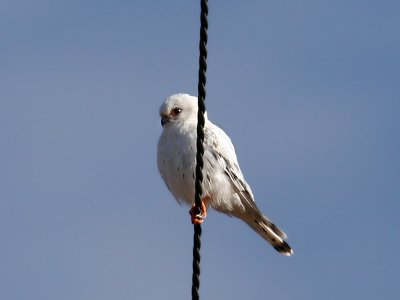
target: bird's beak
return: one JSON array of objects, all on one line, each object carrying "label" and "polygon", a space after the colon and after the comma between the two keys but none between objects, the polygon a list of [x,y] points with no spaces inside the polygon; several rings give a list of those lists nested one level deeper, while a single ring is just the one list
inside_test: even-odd
[{"label": "bird's beak", "polygon": [[161,119],[161,124],[163,128],[169,121],[169,118],[164,116],[162,116]]}]

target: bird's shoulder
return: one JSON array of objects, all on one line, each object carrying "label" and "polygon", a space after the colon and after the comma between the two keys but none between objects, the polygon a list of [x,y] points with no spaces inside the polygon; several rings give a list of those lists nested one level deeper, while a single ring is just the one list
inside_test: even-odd
[{"label": "bird's shoulder", "polygon": [[208,121],[204,129],[205,137],[204,141],[207,146],[211,147],[211,149],[223,155],[227,159],[232,161],[232,162],[237,164],[237,159],[235,149],[233,144],[229,136],[225,132],[225,131],[210,121]]}]

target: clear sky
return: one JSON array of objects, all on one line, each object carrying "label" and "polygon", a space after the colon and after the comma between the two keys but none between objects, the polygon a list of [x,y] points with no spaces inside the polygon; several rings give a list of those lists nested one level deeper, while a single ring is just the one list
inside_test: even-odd
[{"label": "clear sky", "polygon": [[[21,300],[190,299],[193,230],[187,208],[177,205],[159,177],[156,165],[156,144],[161,131],[158,109],[164,98],[175,92],[197,93],[199,1],[128,1],[2,0],[0,8],[0,299]],[[399,276],[400,212],[400,5],[398,1],[234,1],[210,1],[207,106],[209,117],[230,135],[235,145],[243,172],[255,195],[259,207],[285,231],[295,252],[290,259],[278,254],[242,222],[211,211],[203,227],[201,289],[201,299],[295,299],[299,300],[344,299],[400,299]]]}]

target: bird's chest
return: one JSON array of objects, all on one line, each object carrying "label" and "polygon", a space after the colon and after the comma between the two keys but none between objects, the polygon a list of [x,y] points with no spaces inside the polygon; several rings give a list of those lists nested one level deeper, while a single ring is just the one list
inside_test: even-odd
[{"label": "bird's chest", "polygon": [[170,190],[176,198],[190,203],[193,202],[194,192],[195,165],[196,147],[196,142],[195,129],[193,130],[183,132],[178,130],[172,130],[163,132],[158,145],[158,166],[162,177]]}]

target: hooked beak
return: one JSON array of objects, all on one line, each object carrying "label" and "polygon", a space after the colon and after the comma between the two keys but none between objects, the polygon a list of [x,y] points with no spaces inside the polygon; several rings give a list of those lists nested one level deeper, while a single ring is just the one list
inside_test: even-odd
[{"label": "hooked beak", "polygon": [[162,116],[161,119],[161,124],[163,128],[169,121],[169,118],[164,116]]}]

